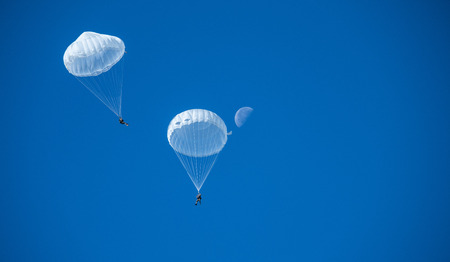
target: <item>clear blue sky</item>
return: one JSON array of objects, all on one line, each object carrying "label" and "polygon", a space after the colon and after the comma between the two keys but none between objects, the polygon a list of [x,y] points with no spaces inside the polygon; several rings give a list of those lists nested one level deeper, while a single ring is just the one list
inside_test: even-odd
[{"label": "clear blue sky", "polygon": [[[2,102],[0,196],[0,261],[228,261],[450,261],[450,26],[450,3],[446,1],[243,1],[55,1],[2,1],[0,5]],[[123,94],[123,115],[131,127],[120,126],[114,115],[66,71],[63,62],[64,51],[85,30],[118,36],[125,42],[127,50]],[[167,141],[166,132],[170,120],[178,113],[191,108],[204,108],[218,113],[233,133],[202,189],[204,198],[201,207],[194,207],[196,190]],[[256,110],[245,126],[239,129],[233,123],[234,111],[243,106],[251,106]]]}]

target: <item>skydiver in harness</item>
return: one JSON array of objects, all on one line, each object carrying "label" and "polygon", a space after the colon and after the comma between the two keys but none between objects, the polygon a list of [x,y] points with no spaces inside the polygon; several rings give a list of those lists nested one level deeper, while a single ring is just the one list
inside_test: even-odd
[{"label": "skydiver in harness", "polygon": [[124,124],[124,125],[128,126],[128,123],[125,122],[122,118],[123,117],[119,117],[119,122],[120,124]]},{"label": "skydiver in harness", "polygon": [[197,193],[199,194],[195,197],[197,198],[196,201],[195,205],[197,205],[197,203],[200,203],[201,205],[201,201],[202,197],[201,199],[201,193]]}]

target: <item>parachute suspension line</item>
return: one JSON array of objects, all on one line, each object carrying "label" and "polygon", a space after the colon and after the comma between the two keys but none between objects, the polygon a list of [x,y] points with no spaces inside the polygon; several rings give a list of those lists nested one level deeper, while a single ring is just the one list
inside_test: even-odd
[{"label": "parachute suspension line", "polygon": [[114,80],[114,87],[116,87],[116,91],[114,92],[118,94],[116,98],[116,103],[118,106],[118,116],[122,118],[121,107],[122,109],[122,104],[123,84],[123,75],[125,60],[125,55],[124,53],[120,61],[115,65],[117,68],[117,73],[113,74]]},{"label": "parachute suspension line", "polygon": [[[180,139],[174,139],[173,143],[177,146],[183,146],[186,150],[187,155],[180,153],[175,150],[176,154],[198,191],[200,191],[201,188],[209,174],[217,158],[219,153],[206,156],[196,156],[201,148],[209,148],[213,141],[211,134],[211,131],[208,127],[208,132],[206,133],[198,127],[205,123],[193,123],[193,130],[188,130],[188,128],[183,127],[179,130],[181,137]],[[204,140],[206,136],[208,139]]]},{"label": "parachute suspension line", "polygon": [[[209,174],[217,158],[218,154],[216,154],[209,156],[200,158],[192,157],[183,154],[175,151],[179,159],[183,166],[186,170],[191,180],[199,192],[201,188]],[[197,169],[195,167],[196,161],[198,165],[203,166],[203,168]],[[199,161],[202,164],[198,164]]]},{"label": "parachute suspension line", "polygon": [[114,113],[119,117],[123,116],[121,115],[122,90],[123,80],[124,56],[122,59],[113,66],[108,71],[96,76],[84,77],[76,77],[82,84],[104,104]]},{"label": "parachute suspension line", "polygon": [[[200,172],[198,172],[204,176],[204,177],[200,185],[200,189],[201,187],[208,176],[218,156],[218,152],[209,157],[199,159],[200,161]],[[209,148],[211,147],[212,137],[214,137],[210,135],[211,133],[211,129],[207,129],[209,130],[207,137],[208,138],[206,142],[205,140],[205,136],[201,137],[201,143],[204,147]],[[197,129],[197,132],[199,132],[199,129]]]}]

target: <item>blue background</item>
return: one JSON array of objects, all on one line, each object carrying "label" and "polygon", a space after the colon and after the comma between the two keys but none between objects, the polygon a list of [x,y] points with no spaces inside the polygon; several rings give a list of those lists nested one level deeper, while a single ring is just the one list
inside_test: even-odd
[{"label": "blue background", "polygon": [[[450,261],[450,102],[450,1],[77,1],[2,1],[0,5],[2,99],[0,201],[0,261]],[[117,118],[65,70],[62,58],[65,50],[84,30],[119,36],[127,48],[123,93],[123,116],[131,124],[128,128],[118,124]],[[221,116],[233,132],[204,185],[202,206],[194,206],[196,190],[167,141],[166,132],[169,122],[176,114],[191,108],[209,109]],[[233,123],[234,111],[243,106],[250,106],[256,109],[245,126],[239,129]]]}]

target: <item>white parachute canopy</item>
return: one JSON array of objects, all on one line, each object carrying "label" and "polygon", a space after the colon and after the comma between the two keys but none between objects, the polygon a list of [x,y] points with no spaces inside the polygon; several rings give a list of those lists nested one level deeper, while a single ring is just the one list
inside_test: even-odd
[{"label": "white parachute canopy", "polygon": [[63,57],[65,66],[69,72],[73,75],[114,113],[121,118],[122,89],[123,79],[123,56],[125,52],[125,46],[122,40],[117,37],[108,35],[91,32],[83,32],[66,50]]},{"label": "white parachute canopy", "polygon": [[167,135],[169,143],[174,150],[187,172],[199,192],[210,171],[213,166],[218,155],[225,145],[227,141],[227,127],[221,118],[216,114],[210,111],[201,109],[191,109],[183,112],[174,117],[170,123],[168,128]]}]

